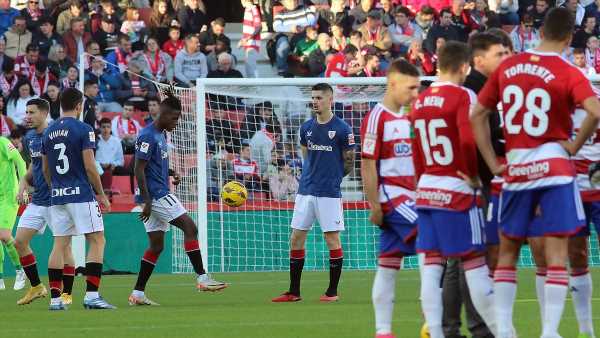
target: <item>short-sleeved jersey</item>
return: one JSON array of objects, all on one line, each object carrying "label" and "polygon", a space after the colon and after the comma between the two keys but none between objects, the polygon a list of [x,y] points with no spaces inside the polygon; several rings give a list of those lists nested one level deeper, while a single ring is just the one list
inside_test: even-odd
[{"label": "short-sleeved jersey", "polygon": [[[591,185],[589,178],[588,171],[591,164],[600,160],[600,123],[598,128],[594,134],[589,138],[575,156],[571,157],[575,164],[576,172],[576,181],[584,202],[593,202],[600,201],[600,189],[597,188]],[[583,121],[587,117],[587,113],[585,110],[578,108],[572,116],[574,131],[573,138],[579,130]]]},{"label": "short-sleeved jersey", "polygon": [[8,198],[12,200],[16,197],[18,190],[18,180],[15,165],[11,159],[15,156],[20,156],[18,151],[8,138],[0,136],[0,174],[2,178],[2,184],[0,184],[0,197],[4,198]]},{"label": "short-sleeved jersey", "polygon": [[457,174],[458,170],[471,177],[477,176],[477,150],[469,120],[469,110],[475,99],[475,94],[469,89],[449,83],[441,82],[436,82],[420,94],[413,106],[411,117],[415,134],[413,142],[413,157],[416,175],[418,179],[416,200],[417,208],[430,208],[463,211],[472,207],[476,201],[476,192]]},{"label": "short-sleeved jersey", "polygon": [[[168,146],[165,133],[157,129],[153,123],[143,128],[138,137],[137,136],[135,158],[147,161],[145,172],[146,183],[148,191],[152,199],[156,200],[166,196],[169,192],[169,169]],[[142,197],[136,193],[136,202],[140,203],[143,202]]]},{"label": "short-sleeved jersey", "polygon": [[570,138],[573,124],[571,118],[576,106],[586,99],[595,95],[590,82],[581,71],[557,54],[529,51],[506,59],[488,79],[478,98],[481,105],[488,108],[496,107],[498,102],[502,102],[502,115],[504,123],[508,169],[504,176],[505,180],[503,190],[524,190],[570,183],[574,180],[575,172],[567,152],[556,142]]},{"label": "short-sleeved jersey", "polygon": [[412,157],[411,125],[407,110],[403,107],[400,112],[393,112],[381,104],[377,104],[365,117],[361,126],[361,158],[375,160],[377,165],[379,200],[382,204],[382,208],[385,213],[406,201],[414,201],[415,195],[415,174]]},{"label": "short-sleeved jersey", "polygon": [[320,197],[326,197],[337,198],[341,197],[341,190],[340,185],[344,175],[344,160],[343,153],[349,149],[353,149],[355,143],[353,134],[350,126],[339,117],[333,116],[331,120],[323,124],[317,122],[316,116],[303,124],[300,129],[300,143],[307,148],[307,158],[304,159],[298,194]]},{"label": "short-sleeved jersey", "polygon": [[72,117],[63,117],[53,123],[45,130],[43,138],[42,154],[46,155],[51,178],[51,205],[61,205],[71,203],[81,203],[95,200],[95,195],[92,187],[88,180],[83,158],[83,151],[89,149],[95,149],[95,135],[93,129],[87,124]]},{"label": "short-sleeved jersey", "polygon": [[25,136],[22,143],[25,151],[28,153],[31,159],[32,171],[32,176],[34,191],[31,202],[39,206],[50,206],[50,190],[44,178],[42,164],[42,159],[43,133],[39,133],[35,130],[30,130]]}]

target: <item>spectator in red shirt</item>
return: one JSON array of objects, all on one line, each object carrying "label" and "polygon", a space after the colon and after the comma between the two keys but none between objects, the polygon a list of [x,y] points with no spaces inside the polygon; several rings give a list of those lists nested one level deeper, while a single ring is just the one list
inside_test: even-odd
[{"label": "spectator in red shirt", "polygon": [[71,20],[70,26],[70,30],[66,32],[63,36],[63,43],[67,54],[70,59],[74,61],[78,60],[79,51],[83,51],[88,42],[92,39],[91,34],[85,30],[85,22],[83,18],[78,17]]},{"label": "spectator in red shirt", "polygon": [[[432,76],[436,74],[437,64],[437,56],[429,52],[423,48],[421,40],[413,40],[413,41],[407,54],[407,60],[421,70],[422,74],[428,76]],[[440,47],[446,41],[440,37],[437,42],[437,45]]]},{"label": "spectator in red shirt", "polygon": [[180,39],[181,32],[179,26],[171,26],[169,30],[169,40],[165,42],[162,46],[162,50],[169,55],[174,59],[178,51],[184,48],[185,45],[183,40]]},{"label": "spectator in red shirt", "polygon": [[30,75],[29,80],[32,86],[35,96],[40,96],[44,94],[47,90],[48,86],[51,81],[56,81],[56,77],[51,73],[49,72],[46,60],[39,59],[36,64],[36,68],[34,72]]},{"label": "spectator in red shirt", "polygon": [[383,72],[381,72],[380,67],[380,60],[379,56],[375,53],[370,53],[365,56],[365,60],[366,64],[359,72],[354,75],[357,77],[375,77],[384,76]]},{"label": "spectator in red shirt", "polygon": [[39,49],[36,44],[30,43],[26,48],[26,54],[24,55],[18,56],[15,60],[14,66],[16,74],[20,76],[29,78],[34,73],[36,68],[36,64],[40,57],[39,54]]}]

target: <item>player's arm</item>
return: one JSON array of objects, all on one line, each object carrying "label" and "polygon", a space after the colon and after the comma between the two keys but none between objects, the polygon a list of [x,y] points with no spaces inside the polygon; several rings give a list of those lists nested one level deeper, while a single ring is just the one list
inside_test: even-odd
[{"label": "player's arm", "polygon": [[49,188],[50,186],[51,188],[51,176],[49,168],[47,156],[44,153],[42,156],[42,170],[44,178]]},{"label": "player's arm", "polygon": [[147,161],[137,157],[135,161],[134,172],[138,185],[140,195],[142,199],[146,205],[152,204],[152,199],[148,191],[145,173],[145,169],[147,165]]},{"label": "player's arm", "polygon": [[[381,205],[379,200],[378,189],[378,177],[376,164],[376,160],[363,157],[361,161],[361,174],[363,185],[363,189],[370,207],[372,214],[382,213],[381,209]],[[371,223],[372,222],[378,225],[382,225],[381,221],[377,222],[376,223],[377,219],[371,219]]]},{"label": "player's arm", "polygon": [[458,127],[458,131],[460,148],[460,161],[462,162],[460,165],[461,170],[457,174],[463,178],[471,187],[478,188],[480,184],[477,172],[477,146],[476,146],[469,118],[469,111],[472,104],[476,99],[473,93],[470,93],[465,96],[463,101],[458,108],[456,118],[456,122]]},{"label": "player's arm", "polygon": [[492,111],[490,108],[486,107],[479,103],[477,103],[471,112],[470,121],[476,144],[484,160],[493,174],[498,175],[502,173],[503,167],[498,163],[491,139],[491,133],[489,123],[490,115]]},{"label": "player's arm", "polygon": [[379,198],[378,187],[378,181],[377,160],[379,157],[380,143],[381,139],[378,135],[379,125],[379,120],[371,117],[371,112],[364,119],[361,125],[360,137],[362,145],[361,150],[361,176],[363,184],[363,189],[371,211],[369,219],[372,223],[379,226],[383,225],[383,214]]},{"label": "player's arm", "polygon": [[344,164],[344,176],[348,175],[352,170],[354,166],[355,154],[354,150],[355,149],[352,148],[345,150],[343,154]]},{"label": "player's arm", "polygon": [[83,150],[82,153],[85,171],[89,181],[93,188],[100,197],[100,201],[104,206],[106,211],[110,211],[110,204],[105,194],[104,193],[100,177],[97,170],[94,155],[94,150],[89,148]]},{"label": "player's arm", "polygon": [[17,197],[17,201],[21,204],[23,204],[23,205],[28,203],[28,190],[30,186],[29,182],[31,182],[33,178],[32,170],[33,166],[34,165],[30,165],[26,172],[25,176],[21,177],[20,181],[19,182],[19,189]]},{"label": "player's arm", "polygon": [[20,179],[24,178],[26,174],[27,170],[26,164],[18,150],[11,144],[13,143],[8,143],[8,158],[15,166],[17,170],[17,174],[19,178]]},{"label": "player's arm", "polygon": [[301,145],[301,150],[303,161],[306,161],[307,160],[308,152],[307,147],[305,145]]}]

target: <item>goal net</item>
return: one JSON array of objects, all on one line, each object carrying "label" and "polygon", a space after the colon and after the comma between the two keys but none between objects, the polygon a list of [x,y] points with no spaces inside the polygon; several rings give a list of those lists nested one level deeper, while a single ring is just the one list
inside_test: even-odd
[{"label": "goal net", "polygon": [[[298,187],[302,161],[298,136],[299,126],[311,116],[310,101],[311,86],[319,82],[329,82],[334,89],[334,113],[345,120],[353,129],[357,146],[360,147],[359,128],[365,114],[382,99],[385,88],[385,78],[318,78],[282,79],[204,79],[194,88],[176,88],[176,94],[182,99],[183,111],[181,120],[175,131],[170,134],[172,165],[184,178],[175,191],[199,226],[201,246],[207,268],[212,272],[276,271],[289,269],[289,239],[294,197]],[[341,182],[346,230],[341,235],[344,251],[344,269],[374,269],[376,265],[379,229],[368,221],[368,206],[362,191],[359,150],[358,148],[354,170]],[[327,270],[329,254],[317,222],[307,238],[305,270]],[[219,196],[221,186],[232,180],[241,181],[249,190],[249,199],[241,208],[231,208],[221,203]],[[183,249],[183,236],[180,230],[173,229],[173,272],[191,272],[192,268]],[[597,237],[594,233],[591,243],[592,264],[600,265]],[[520,263],[525,266],[534,265],[529,249],[524,247]],[[405,260],[404,268],[417,268],[417,257]]]}]

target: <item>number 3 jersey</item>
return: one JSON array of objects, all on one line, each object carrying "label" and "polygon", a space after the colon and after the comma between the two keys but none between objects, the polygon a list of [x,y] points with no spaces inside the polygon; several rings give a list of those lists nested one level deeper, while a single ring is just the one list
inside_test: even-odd
[{"label": "number 3 jersey", "polygon": [[95,135],[93,129],[88,125],[72,117],[63,117],[53,123],[45,130],[42,143],[42,154],[46,155],[51,178],[51,205],[61,205],[71,203],[81,203],[95,200],[95,195],[92,187],[89,182],[85,168],[82,151],[95,148]]},{"label": "number 3 jersey", "polygon": [[557,54],[529,51],[512,57],[504,61],[489,78],[478,97],[480,104],[488,108],[496,107],[498,102],[502,102],[502,111],[508,168],[504,175],[505,181],[502,190],[526,190],[571,183],[575,176],[575,171],[567,153],[557,141],[570,139],[573,124],[571,118],[576,106],[586,99],[595,95],[590,82],[581,71]]},{"label": "number 3 jersey", "polygon": [[411,118],[415,134],[413,142],[413,158],[416,177],[418,178],[416,203],[418,208],[426,208],[461,211],[467,210],[473,207],[477,200],[476,192],[457,174],[458,170],[470,177],[477,177],[477,151],[469,119],[469,112],[476,95],[469,89],[448,82],[435,82],[429,88],[422,92],[414,103]]},{"label": "number 3 jersey", "polygon": [[406,202],[412,206],[415,196],[415,188],[414,169],[412,161],[411,128],[407,110],[403,108],[399,113],[394,113],[381,104],[377,104],[364,119],[361,128],[361,135],[362,145],[361,154],[362,158],[375,160],[377,164],[379,200],[385,214],[393,208],[410,220],[414,212],[401,205]]}]

